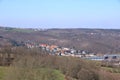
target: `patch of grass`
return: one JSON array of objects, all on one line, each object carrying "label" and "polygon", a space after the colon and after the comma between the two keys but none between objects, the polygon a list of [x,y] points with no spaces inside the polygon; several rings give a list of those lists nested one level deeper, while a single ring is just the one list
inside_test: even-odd
[{"label": "patch of grass", "polygon": [[64,76],[60,71],[52,69],[46,68],[36,68],[38,69],[34,68],[29,69],[31,68],[16,68],[12,67],[10,68],[9,69],[7,75],[9,76],[6,76],[6,80],[10,80],[8,79],[15,80],[19,80],[17,79],[22,80],[64,80]]},{"label": "patch of grass", "polygon": [[44,80],[64,80],[64,76],[60,71],[51,69],[45,69],[43,68],[38,70],[39,74],[41,74],[41,80],[43,79]]},{"label": "patch of grass", "polygon": [[7,68],[3,67],[0,67],[0,80],[2,80],[4,76],[5,70]]}]

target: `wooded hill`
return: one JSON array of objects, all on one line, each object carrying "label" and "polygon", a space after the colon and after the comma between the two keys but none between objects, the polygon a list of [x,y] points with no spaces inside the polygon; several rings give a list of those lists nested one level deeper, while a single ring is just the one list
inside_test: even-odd
[{"label": "wooded hill", "polygon": [[[58,45],[59,46],[73,48],[81,50],[85,50],[90,52],[99,53],[104,53],[102,54],[111,53],[113,54],[120,53],[120,30],[118,29],[79,29],[81,28],[75,29],[45,29],[47,30],[41,29],[30,29],[14,28],[4,27],[0,27],[0,45],[1,47],[5,45],[12,45],[16,46],[23,45],[22,43],[26,42],[27,41],[35,42]],[[16,43],[17,45],[13,44]]]}]

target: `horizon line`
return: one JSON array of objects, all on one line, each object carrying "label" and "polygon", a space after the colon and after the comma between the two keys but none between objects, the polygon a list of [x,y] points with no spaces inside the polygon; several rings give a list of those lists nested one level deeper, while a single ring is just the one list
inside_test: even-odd
[{"label": "horizon line", "polygon": [[85,27],[72,27],[68,28],[70,27],[64,27],[66,28],[61,27],[57,28],[59,27],[55,27],[51,28],[53,27],[49,28],[45,28],[41,27],[43,28],[39,27],[18,27],[6,26],[0,26],[0,27],[7,28],[12,28],[25,29],[101,29],[106,30],[104,29],[108,30],[112,30],[110,29],[115,30],[120,30],[120,28],[97,28]]}]

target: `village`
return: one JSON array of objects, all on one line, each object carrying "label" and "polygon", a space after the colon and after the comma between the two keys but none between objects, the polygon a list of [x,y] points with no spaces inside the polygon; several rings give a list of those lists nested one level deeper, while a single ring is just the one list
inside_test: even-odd
[{"label": "village", "polygon": [[76,50],[73,48],[68,48],[55,45],[41,44],[30,43],[26,43],[25,46],[28,48],[41,48],[41,49],[46,51],[51,55],[65,56],[79,57],[90,57],[97,56],[93,53],[91,53],[84,50]]},{"label": "village", "polygon": [[55,45],[41,44],[37,44],[37,45],[34,43],[28,43],[30,42],[27,43],[24,45],[28,47],[26,48],[36,48],[34,47],[41,48],[43,50],[47,51],[49,54],[50,55],[65,56],[77,57],[80,58],[89,60],[102,61],[112,63],[114,65],[120,65],[120,54],[107,54],[103,55],[105,54],[101,55],[97,54],[91,52],[91,53],[85,50],[77,50],[73,48],[60,47],[60,46]]},{"label": "village", "polygon": [[[29,41],[28,41],[24,43],[24,46],[28,48],[29,49],[37,48],[47,52],[47,54],[52,55],[59,56],[74,57],[80,58],[84,60],[92,60],[101,62],[105,63],[106,66],[106,64],[111,65],[120,66],[120,54],[102,54],[102,55],[90,52],[86,50],[77,50],[73,48],[61,47],[61,46],[46,44],[41,43],[37,43]],[[15,55],[11,54],[10,55],[6,53],[7,54],[4,54],[0,53],[0,58],[2,62],[3,55],[6,60],[7,62],[8,60],[10,56],[10,62],[8,62],[6,63],[10,64],[13,59],[14,61],[14,56]],[[1,62],[0,64],[1,66]]]}]

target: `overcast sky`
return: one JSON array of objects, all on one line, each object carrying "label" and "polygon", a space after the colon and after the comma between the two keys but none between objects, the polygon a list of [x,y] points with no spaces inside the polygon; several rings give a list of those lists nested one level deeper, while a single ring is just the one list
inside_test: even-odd
[{"label": "overcast sky", "polygon": [[113,28],[116,29],[120,29],[120,0],[0,0],[0,26],[20,27],[29,28],[105,28],[109,29]]}]

